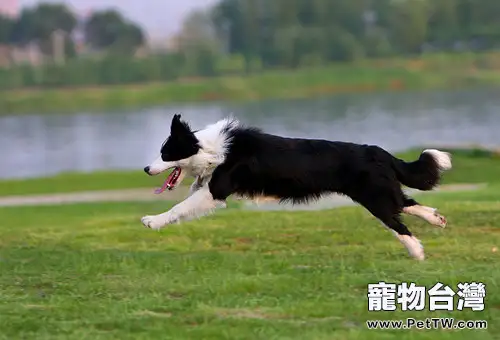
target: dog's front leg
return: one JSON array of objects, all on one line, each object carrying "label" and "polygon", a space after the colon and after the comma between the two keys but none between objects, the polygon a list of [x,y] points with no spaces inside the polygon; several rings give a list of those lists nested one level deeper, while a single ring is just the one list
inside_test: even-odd
[{"label": "dog's front leg", "polygon": [[200,176],[196,177],[189,190],[188,197],[190,196],[197,191],[202,188],[204,183],[204,179]]},{"label": "dog's front leg", "polygon": [[160,229],[169,224],[177,222],[190,220],[196,218],[198,218],[211,213],[220,205],[225,206],[225,202],[219,201],[214,199],[207,185],[204,185],[202,188],[196,191],[190,196],[166,212],[158,215],[150,216],[144,216],[141,220],[145,227],[153,229]]}]

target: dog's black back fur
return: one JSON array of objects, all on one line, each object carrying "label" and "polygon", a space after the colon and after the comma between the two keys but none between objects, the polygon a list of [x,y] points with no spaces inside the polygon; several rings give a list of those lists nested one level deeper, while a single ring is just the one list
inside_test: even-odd
[{"label": "dog's black back fur", "polygon": [[423,153],[417,161],[407,163],[394,157],[388,152],[377,146],[312,139],[287,138],[264,133],[257,129],[239,127],[228,131],[229,146],[225,161],[216,168],[209,183],[209,189],[215,199],[224,200],[233,193],[248,197],[261,196],[272,196],[282,201],[290,201],[294,203],[304,203],[312,199],[318,199],[322,194],[337,193],[346,195],[362,205],[385,224],[400,234],[412,235],[400,220],[399,215],[403,207],[418,204],[403,194],[401,184],[422,190],[431,190],[439,181],[439,169],[434,158],[428,154]]}]

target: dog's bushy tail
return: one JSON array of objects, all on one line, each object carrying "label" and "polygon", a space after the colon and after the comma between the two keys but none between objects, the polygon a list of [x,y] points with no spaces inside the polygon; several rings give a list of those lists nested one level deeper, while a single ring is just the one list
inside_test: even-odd
[{"label": "dog's bushy tail", "polygon": [[404,185],[408,187],[424,191],[432,190],[439,182],[442,172],[452,168],[451,157],[449,153],[433,149],[427,149],[422,152],[418,160],[411,162],[406,162],[397,158],[393,158],[393,167],[396,173],[398,180]]}]

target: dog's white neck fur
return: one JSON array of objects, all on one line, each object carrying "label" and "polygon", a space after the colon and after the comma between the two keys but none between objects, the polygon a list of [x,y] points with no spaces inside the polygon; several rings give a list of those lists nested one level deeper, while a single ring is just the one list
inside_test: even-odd
[{"label": "dog's white neck fur", "polygon": [[230,142],[227,132],[237,127],[238,125],[238,121],[232,118],[226,118],[207,126],[203,129],[194,133],[199,142],[201,147],[197,155],[192,157],[193,166],[196,168],[200,167],[214,167],[214,168],[224,162],[228,146]]}]

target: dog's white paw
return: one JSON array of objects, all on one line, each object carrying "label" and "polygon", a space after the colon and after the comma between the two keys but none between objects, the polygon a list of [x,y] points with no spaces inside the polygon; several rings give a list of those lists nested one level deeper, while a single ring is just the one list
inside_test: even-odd
[{"label": "dog's white paw", "polygon": [[147,228],[158,230],[165,226],[167,222],[165,218],[159,215],[153,216],[148,216],[141,217],[141,221],[143,225]]},{"label": "dog's white paw", "polygon": [[227,208],[227,203],[224,201],[217,201],[216,204],[216,208],[220,208],[222,209]]},{"label": "dog's white paw", "polygon": [[445,228],[447,224],[447,221],[445,217],[439,214],[436,208],[428,207],[426,206],[416,205],[412,206],[403,208],[404,212],[411,215],[417,216],[425,220],[429,223],[433,225],[438,227]]},{"label": "dog's white paw", "polygon": [[409,252],[410,255],[417,260],[422,261],[425,259],[424,247],[420,240],[414,237],[412,237],[415,244],[415,245]]},{"label": "dog's white paw", "polygon": [[407,249],[410,256],[417,260],[422,261],[426,258],[425,257],[424,248],[421,242],[417,238],[413,236],[403,235],[399,235],[395,234],[401,242]]},{"label": "dog's white paw", "polygon": [[434,216],[435,221],[434,225],[443,228],[445,228],[447,224],[447,221],[445,217],[441,215],[436,212],[435,211]]},{"label": "dog's white paw", "polygon": [[438,213],[437,209],[435,209],[431,212],[427,212],[424,217],[429,223],[433,225],[441,228],[445,228],[447,224],[447,222],[446,218],[442,215]]}]

